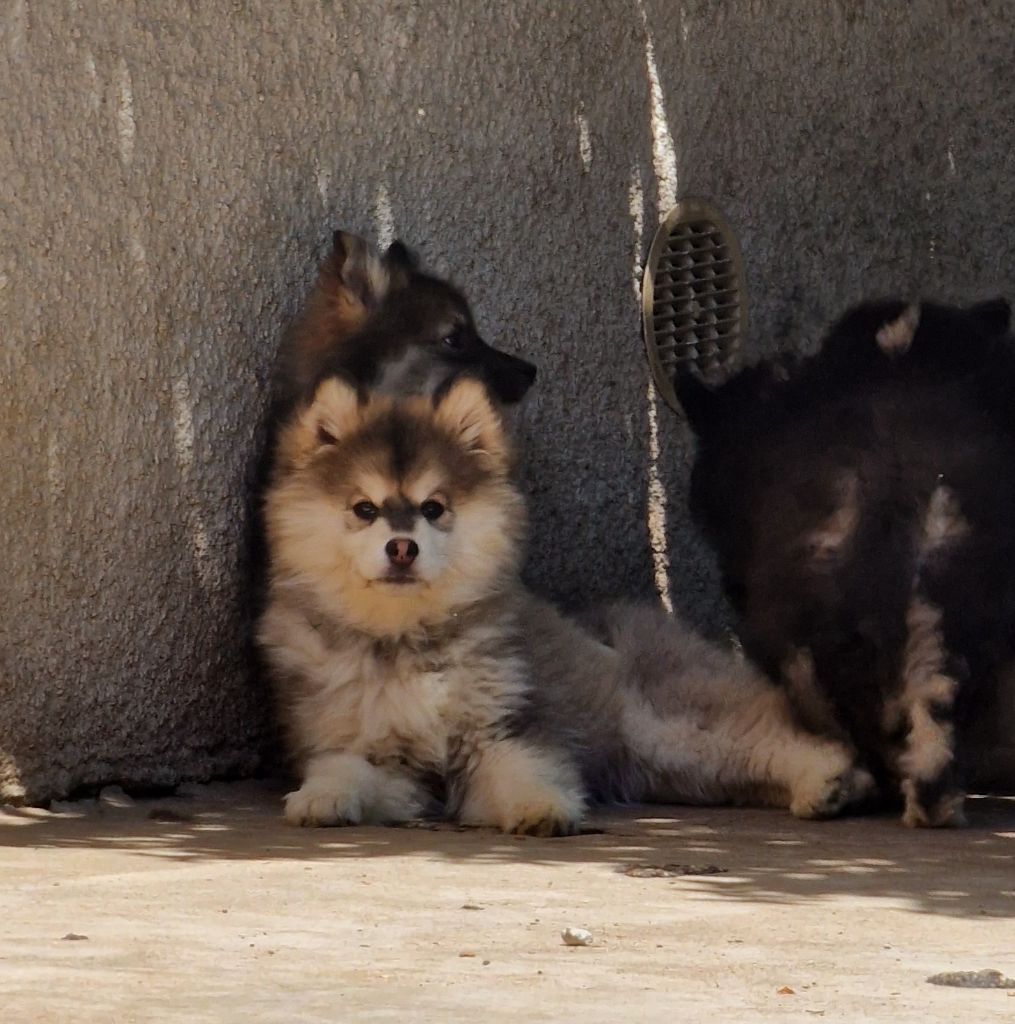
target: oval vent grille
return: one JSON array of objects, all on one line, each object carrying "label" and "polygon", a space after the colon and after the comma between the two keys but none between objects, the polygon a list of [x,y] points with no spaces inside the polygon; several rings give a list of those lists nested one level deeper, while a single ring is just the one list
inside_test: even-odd
[{"label": "oval vent grille", "polygon": [[644,273],[642,288],[644,337],[655,382],[666,403],[679,412],[674,383],[678,365],[692,362],[706,380],[715,381],[727,375],[734,365],[744,332],[746,296],[741,255],[737,241],[721,213],[702,199],[683,199],[667,215],[652,241]]}]

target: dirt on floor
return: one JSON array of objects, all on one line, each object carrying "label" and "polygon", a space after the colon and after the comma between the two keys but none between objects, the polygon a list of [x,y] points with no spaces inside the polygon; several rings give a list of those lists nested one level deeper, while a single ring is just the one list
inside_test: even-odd
[{"label": "dirt on floor", "polygon": [[[280,821],[280,789],[269,783],[190,786],[163,800],[134,800],[109,790],[101,800],[0,813],[0,1019],[6,1024],[29,1022],[184,1022],[188,1024],[398,1021],[724,1022],[731,1021],[1015,1021],[1015,989],[929,984],[929,976],[995,970],[1003,982],[1015,975],[1015,799],[971,799],[970,828],[960,831],[909,831],[891,817],[800,823],[781,811],[655,807],[603,813],[587,834],[565,839],[516,838],[450,826],[299,830]],[[564,930],[591,932],[591,944],[565,944]]]}]

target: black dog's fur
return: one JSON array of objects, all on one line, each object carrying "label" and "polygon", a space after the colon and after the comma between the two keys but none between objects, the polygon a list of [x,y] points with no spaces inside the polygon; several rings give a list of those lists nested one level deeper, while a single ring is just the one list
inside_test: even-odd
[{"label": "black dog's fur", "polygon": [[893,301],[858,305],[835,324],[815,357],[771,359],[743,371],[716,389],[685,371],[677,391],[699,443],[691,484],[692,514],[717,553],[727,595],[741,620],[745,651],[774,678],[788,685],[807,724],[850,738],[886,789],[904,796],[906,823],[920,826],[961,822],[963,737],[970,709],[992,698],[1000,670],[1015,659],[1015,343],[1008,331],[1010,309],[1002,299],[964,309]]}]

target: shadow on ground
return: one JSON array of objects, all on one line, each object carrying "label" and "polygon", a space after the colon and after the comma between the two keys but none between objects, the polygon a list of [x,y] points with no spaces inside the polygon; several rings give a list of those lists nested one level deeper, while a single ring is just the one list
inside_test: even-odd
[{"label": "shadow on ground", "polygon": [[822,823],[796,821],[782,811],[720,808],[644,807],[605,811],[593,820],[593,831],[565,839],[522,838],[434,823],[402,828],[293,829],[279,821],[280,788],[266,782],[196,787],[190,794],[136,802],[125,808],[108,808],[94,802],[66,806],[60,814],[24,808],[0,814],[0,847],[93,851],[104,850],[175,861],[367,858],[392,857],[567,866],[594,865],[618,871],[670,865],[675,875],[657,877],[660,887],[681,885],[685,896],[756,903],[809,903],[845,895],[898,902],[912,912],[965,917],[1015,917],[1015,799],[970,799],[970,827],[960,831],[910,831],[888,817],[850,818]]}]

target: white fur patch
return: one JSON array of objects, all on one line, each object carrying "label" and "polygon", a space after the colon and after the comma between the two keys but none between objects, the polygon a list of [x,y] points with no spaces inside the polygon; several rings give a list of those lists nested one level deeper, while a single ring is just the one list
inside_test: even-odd
[{"label": "white fur patch", "polygon": [[392,659],[377,658],[372,640],[362,638],[333,649],[326,637],[300,614],[275,602],[263,619],[260,637],[271,660],[283,678],[290,675],[300,678],[298,693],[283,694],[298,753],[312,756],[339,749],[381,761],[393,759],[410,752],[417,761],[439,766],[446,762],[448,736],[456,718],[455,698],[464,680],[448,672],[427,672],[419,660],[406,655]]},{"label": "white fur patch", "polygon": [[886,355],[896,357],[905,353],[911,345],[919,324],[920,314],[920,307],[916,304],[910,304],[897,319],[883,325],[878,331],[876,335],[877,344]]}]

